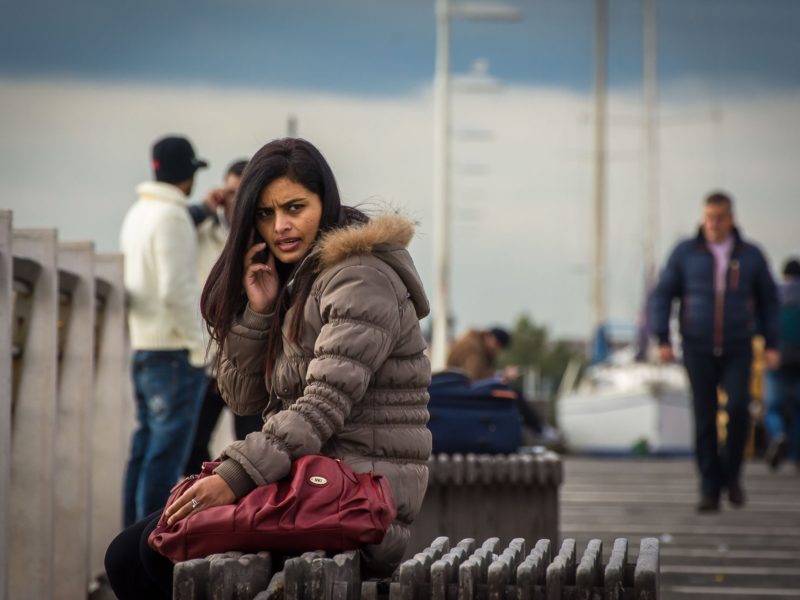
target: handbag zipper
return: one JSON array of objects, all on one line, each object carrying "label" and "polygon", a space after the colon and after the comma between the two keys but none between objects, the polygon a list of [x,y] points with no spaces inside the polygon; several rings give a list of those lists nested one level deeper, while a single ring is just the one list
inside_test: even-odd
[{"label": "handbag zipper", "polygon": [[197,474],[192,474],[177,483],[171,488],[170,493],[172,493],[181,486],[190,481],[192,481],[198,478],[200,476]]}]

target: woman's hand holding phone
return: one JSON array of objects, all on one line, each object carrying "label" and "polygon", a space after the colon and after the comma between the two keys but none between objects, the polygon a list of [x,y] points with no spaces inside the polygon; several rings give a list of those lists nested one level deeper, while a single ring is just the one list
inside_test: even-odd
[{"label": "woman's hand holding phone", "polygon": [[[253,245],[245,255],[243,284],[251,310],[261,314],[271,313],[278,294],[279,282],[275,267],[275,256],[267,250],[267,245],[264,241]],[[268,256],[266,263],[257,261],[257,255],[265,251]]]}]

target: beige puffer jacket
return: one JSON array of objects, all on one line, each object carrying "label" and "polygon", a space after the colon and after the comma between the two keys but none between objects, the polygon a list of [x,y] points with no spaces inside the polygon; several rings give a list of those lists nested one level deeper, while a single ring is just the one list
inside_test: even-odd
[{"label": "beige puffer jacket", "polygon": [[[431,435],[426,426],[430,366],[418,320],[428,314],[429,306],[418,274],[406,247],[415,233],[413,223],[397,215],[382,215],[363,225],[355,225],[329,233],[317,244],[322,268],[304,307],[304,331],[299,343],[286,342],[288,324],[284,326],[284,350],[276,363],[273,381],[265,380],[266,341],[271,318],[246,309],[225,341],[217,380],[224,400],[236,414],[264,413],[264,429],[228,446],[222,455],[227,459],[217,470],[239,497],[256,486],[280,479],[288,473],[292,459],[315,452],[344,459],[356,472],[375,471],[389,480],[398,508],[397,518],[380,545],[365,548],[361,555],[366,567],[376,575],[391,572],[402,558],[410,535],[409,526],[419,511],[427,485],[428,472],[426,463],[431,451]],[[293,306],[283,323],[291,322]]]}]

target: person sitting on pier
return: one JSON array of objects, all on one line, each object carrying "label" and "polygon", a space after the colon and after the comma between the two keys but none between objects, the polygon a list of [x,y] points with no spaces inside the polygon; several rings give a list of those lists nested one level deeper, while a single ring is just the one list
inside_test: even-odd
[{"label": "person sitting on pier", "polygon": [[507,330],[499,327],[494,327],[487,330],[471,329],[454,341],[449,351],[446,362],[448,368],[457,368],[465,371],[471,380],[477,380],[493,377],[497,374],[496,360],[498,355],[511,344],[511,337]]},{"label": "person sitting on pier", "polygon": [[[472,381],[499,376],[506,383],[511,384],[520,377],[517,367],[509,367],[499,372],[496,363],[498,355],[511,345],[511,336],[508,331],[500,327],[493,327],[486,330],[471,329],[454,341],[447,356],[446,365],[448,369],[462,369]],[[524,423],[532,433],[535,442],[549,443],[556,442],[559,438],[558,432],[552,427],[543,423],[541,418],[522,394],[517,394],[517,406]]]},{"label": "person sitting on pier", "polygon": [[[362,548],[361,563],[365,572],[381,576],[390,575],[404,555],[410,536],[410,526],[420,509],[427,485],[431,435],[426,426],[430,366],[419,322],[430,310],[422,284],[407,248],[414,233],[414,223],[393,213],[369,218],[362,212],[341,205],[335,177],[320,152],[307,141],[289,138],[268,143],[254,155],[243,174],[231,230],[224,251],[209,276],[201,298],[202,312],[218,349],[218,381],[223,398],[236,414],[264,414],[264,428],[228,445],[214,474],[199,481],[165,510],[170,524],[217,505],[232,504],[256,487],[286,477],[294,460],[315,453],[343,459],[357,472],[373,471],[386,477],[396,501],[397,516],[380,544]],[[171,590],[172,564],[149,547],[146,540],[161,515],[156,512],[118,535],[106,553],[106,570],[113,589],[119,598],[169,598]]]}]

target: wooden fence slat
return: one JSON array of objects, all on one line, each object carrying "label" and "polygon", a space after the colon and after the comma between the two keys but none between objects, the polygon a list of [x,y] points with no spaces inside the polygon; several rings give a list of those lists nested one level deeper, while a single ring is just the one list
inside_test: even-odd
[{"label": "wooden fence slat", "polygon": [[97,304],[95,343],[95,355],[92,438],[93,442],[92,459],[90,575],[94,576],[103,573],[105,552],[109,544],[122,528],[123,482],[131,435],[134,425],[134,404],[129,372],[129,345],[126,332],[125,299],[122,256],[118,254],[101,254],[95,257]]},{"label": "wooden fence slat", "polygon": [[[253,598],[260,600],[416,600],[562,600],[570,599],[611,600],[631,599],[658,600],[658,541],[653,538],[643,541],[637,565],[627,564],[627,540],[616,539],[608,565],[602,565],[602,540],[591,539],[584,550],[580,564],[576,564],[577,546],[574,539],[565,540],[557,556],[553,557],[550,540],[538,540],[530,553],[526,556],[526,540],[516,537],[501,551],[496,538],[490,538],[477,547],[474,539],[466,539],[451,547],[448,538],[438,538],[424,551],[402,563],[391,578],[362,581],[359,569],[359,553],[353,550],[329,557],[320,551],[286,558],[282,571],[272,574],[269,554],[245,555],[235,552],[218,555],[177,565],[173,597],[178,600]],[[603,581],[608,573],[615,582]],[[639,583],[634,587],[634,569]]]},{"label": "wooden fence slat", "polygon": [[[89,242],[59,243],[58,250],[58,261],[60,285],[59,344],[60,348],[57,405],[56,443],[57,468],[55,472],[54,521],[54,539],[53,544],[55,588],[54,595],[55,600],[71,600],[85,595],[89,582],[91,468],[93,447],[91,442],[92,398],[94,383],[95,280],[94,267],[94,245]],[[70,274],[73,278],[66,278],[61,274]],[[65,279],[69,289],[64,286]]]},{"label": "wooden fence slat", "polygon": [[10,511],[11,497],[11,461],[12,443],[11,439],[12,373],[12,329],[13,307],[13,269],[12,216],[10,211],[0,209],[0,600],[8,600],[8,578]]},{"label": "wooden fence slat", "polygon": [[13,236],[14,255],[39,264],[40,272],[31,292],[31,307],[26,339],[18,372],[17,393],[13,401],[12,465],[10,546],[14,551],[10,553],[8,581],[11,599],[51,598],[53,594],[53,506],[57,376],[57,321],[58,299],[56,251],[57,237],[55,230],[15,230]]}]

